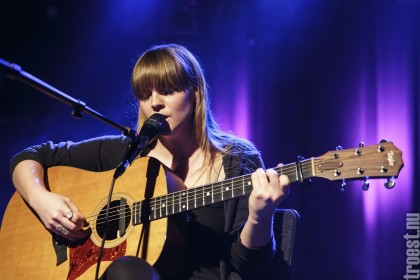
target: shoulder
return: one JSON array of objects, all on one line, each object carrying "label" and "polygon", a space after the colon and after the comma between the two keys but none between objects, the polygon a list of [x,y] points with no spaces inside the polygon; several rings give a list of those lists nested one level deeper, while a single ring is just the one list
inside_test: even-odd
[{"label": "shoulder", "polygon": [[260,155],[260,153],[257,149],[254,143],[246,139],[235,136],[231,134],[227,134],[223,136],[224,138],[224,144],[225,154],[233,155],[248,156],[256,156]]},{"label": "shoulder", "polygon": [[109,143],[122,144],[126,144],[128,145],[131,141],[132,140],[128,137],[123,135],[103,135],[105,136],[101,136],[84,140],[80,142],[76,143],[77,144],[103,143],[107,144]]},{"label": "shoulder", "polygon": [[226,174],[229,177],[236,176],[252,172],[258,168],[264,166],[260,153],[252,142],[246,139],[238,137],[231,135],[227,135],[226,141],[224,146],[225,150],[223,154],[224,166]]}]

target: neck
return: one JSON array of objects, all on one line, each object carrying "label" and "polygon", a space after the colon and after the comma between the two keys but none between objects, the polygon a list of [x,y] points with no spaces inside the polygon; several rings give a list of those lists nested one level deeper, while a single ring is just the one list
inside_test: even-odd
[{"label": "neck", "polygon": [[178,141],[174,138],[161,137],[158,140],[155,147],[150,151],[148,155],[156,158],[171,169],[173,172],[183,180],[185,180],[190,170],[191,164],[202,154],[202,150],[198,148],[198,145],[190,138],[185,138]]}]

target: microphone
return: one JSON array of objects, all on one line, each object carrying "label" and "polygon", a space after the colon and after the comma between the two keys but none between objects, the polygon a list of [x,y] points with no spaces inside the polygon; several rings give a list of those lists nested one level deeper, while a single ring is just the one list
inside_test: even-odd
[{"label": "microphone", "polygon": [[117,167],[114,174],[115,179],[122,175],[128,167],[137,156],[141,152],[157,138],[161,134],[167,134],[169,131],[169,127],[165,117],[166,116],[156,113],[146,120],[141,129],[137,137],[133,141],[130,146],[129,150],[126,154],[123,160]]}]

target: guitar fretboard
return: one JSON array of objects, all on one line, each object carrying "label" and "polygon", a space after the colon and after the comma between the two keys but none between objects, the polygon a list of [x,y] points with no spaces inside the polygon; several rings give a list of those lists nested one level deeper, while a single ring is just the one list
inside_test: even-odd
[{"label": "guitar fretboard", "polygon": [[[183,212],[213,204],[245,195],[250,194],[253,188],[250,174],[248,174],[219,182],[175,192],[154,198],[133,203],[133,225],[137,225],[145,222],[159,219]],[[298,181],[313,176],[312,171],[312,164],[309,158],[294,164],[289,164],[274,168],[279,174],[284,174],[288,176],[291,182]]]}]

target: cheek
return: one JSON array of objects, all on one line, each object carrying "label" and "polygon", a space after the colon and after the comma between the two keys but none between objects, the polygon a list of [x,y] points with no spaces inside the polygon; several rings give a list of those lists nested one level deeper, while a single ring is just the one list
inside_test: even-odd
[{"label": "cheek", "polygon": [[194,109],[193,105],[190,100],[186,99],[181,103],[180,103],[177,109],[178,112],[181,112],[181,115],[183,115],[183,118],[191,116]]},{"label": "cheek", "polygon": [[149,116],[151,112],[151,106],[147,104],[148,103],[144,101],[140,101],[140,110],[147,116]]},{"label": "cheek", "polygon": [[181,109],[185,110],[187,112],[193,111],[194,103],[193,101],[194,99],[192,95],[188,93],[188,94],[185,95],[180,105]]}]

